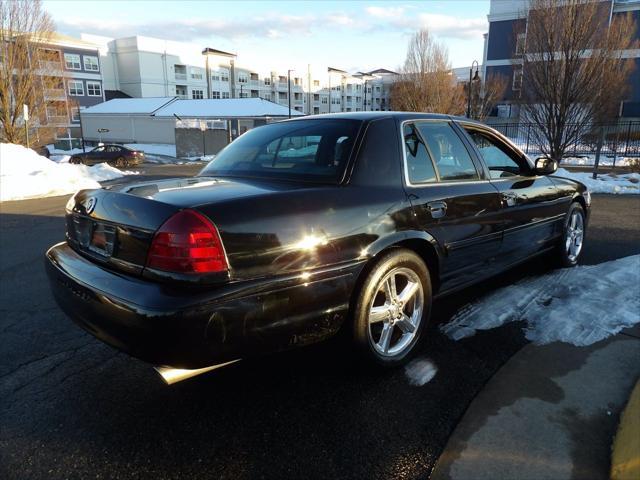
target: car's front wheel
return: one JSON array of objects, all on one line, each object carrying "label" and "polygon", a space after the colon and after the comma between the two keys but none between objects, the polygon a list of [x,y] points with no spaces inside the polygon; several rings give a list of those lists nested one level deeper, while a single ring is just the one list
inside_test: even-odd
[{"label": "car's front wheel", "polygon": [[584,210],[579,203],[574,202],[569,209],[564,224],[564,229],[562,238],[557,250],[558,259],[560,264],[565,267],[571,267],[577,264],[583,249],[585,234],[585,215]]},{"label": "car's front wheel", "polygon": [[382,366],[395,366],[405,363],[414,352],[430,314],[431,304],[431,284],[428,270],[422,259],[411,250],[397,248],[386,253],[371,269],[357,294],[354,315],[354,338],[356,343],[370,360]]}]

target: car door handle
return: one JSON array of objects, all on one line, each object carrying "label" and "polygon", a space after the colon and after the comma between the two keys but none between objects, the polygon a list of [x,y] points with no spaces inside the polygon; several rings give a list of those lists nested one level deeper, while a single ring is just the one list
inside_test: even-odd
[{"label": "car door handle", "polygon": [[426,204],[427,209],[433,218],[443,218],[446,214],[447,206],[446,202],[442,201],[438,201],[434,202],[430,202]]},{"label": "car door handle", "polygon": [[515,206],[517,202],[518,196],[517,194],[510,192],[505,192],[501,194],[501,195],[504,206]]}]

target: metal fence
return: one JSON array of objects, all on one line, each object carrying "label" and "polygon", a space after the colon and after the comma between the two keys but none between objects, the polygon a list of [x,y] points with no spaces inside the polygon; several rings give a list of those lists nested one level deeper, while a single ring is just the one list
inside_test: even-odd
[{"label": "metal fence", "polygon": [[[640,157],[640,121],[632,121],[595,125],[588,125],[580,126],[581,133],[578,139],[568,148],[566,156],[574,157],[595,155],[598,144],[602,140],[601,155],[614,159],[622,157]],[[505,123],[489,125],[510,139],[522,150],[528,154],[536,154],[541,153],[542,149],[539,139],[543,138],[537,125],[530,123]]]}]

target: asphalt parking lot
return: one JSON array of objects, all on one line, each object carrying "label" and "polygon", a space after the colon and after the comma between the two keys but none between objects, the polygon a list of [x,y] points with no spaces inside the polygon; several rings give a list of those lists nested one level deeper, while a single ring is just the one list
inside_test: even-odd
[{"label": "asphalt parking lot", "polygon": [[[63,210],[66,196],[0,204],[0,330],[2,334],[2,354],[0,358],[0,478],[427,478],[449,436],[472,399],[498,368],[526,342],[516,323],[455,343],[431,327],[426,334],[421,353],[439,368],[433,381],[420,388],[409,384],[403,370],[371,371],[356,364],[340,339],[313,347],[245,362],[167,388],[149,366],[114,351],[79,329],[58,310],[49,292],[43,266],[43,254],[49,246],[63,239]],[[594,196],[592,218],[582,262],[591,264],[640,253],[640,196]],[[549,271],[546,262],[538,260],[524,265],[496,279],[443,300],[434,307],[434,320],[442,323],[470,300],[524,277]],[[194,174],[199,166],[144,166],[141,178]]]}]

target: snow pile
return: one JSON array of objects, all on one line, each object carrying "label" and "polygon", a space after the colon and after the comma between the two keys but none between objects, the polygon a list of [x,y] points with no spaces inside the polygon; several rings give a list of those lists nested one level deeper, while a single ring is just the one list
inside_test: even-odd
[{"label": "snow pile", "polygon": [[452,339],[456,340],[474,335],[477,330],[492,329],[512,321],[526,321],[526,337],[539,345],[559,341],[581,346],[591,345],[640,322],[640,255],[636,255],[591,266],[580,266],[570,269],[563,269],[543,276],[522,281],[497,291],[480,300],[461,309],[450,322],[442,326],[441,330]]},{"label": "snow pile", "polygon": [[567,178],[578,181],[587,186],[591,193],[626,194],[640,194],[640,174],[636,173],[624,174],[616,174],[612,173],[606,174],[598,174],[598,178],[594,180],[591,173],[583,172],[571,172],[565,169],[560,168],[554,175],[560,177]]},{"label": "snow pile", "polygon": [[99,164],[90,168],[84,165],[60,164],[39,155],[34,151],[19,145],[2,143],[0,147],[0,201],[14,200],[62,195],[76,192],[81,189],[101,188],[98,182],[118,178],[136,172],[124,172],[105,164]]},{"label": "snow pile", "polygon": [[129,148],[134,150],[143,151],[145,154],[145,156],[152,155],[156,155],[172,157],[176,158],[176,146],[173,144],[152,144],[132,143],[123,145]]},{"label": "snow pile", "polygon": [[[562,165],[593,166],[595,163],[595,155],[582,155],[576,156],[563,157],[561,163]],[[635,160],[631,157],[617,157],[615,160],[615,165],[621,167],[630,165]],[[613,156],[601,155],[599,162],[599,166],[611,166],[614,164],[614,160]]]},{"label": "snow pile", "polygon": [[422,386],[431,381],[437,372],[437,368],[429,359],[415,359],[405,366],[405,373],[411,385],[418,386]]}]

